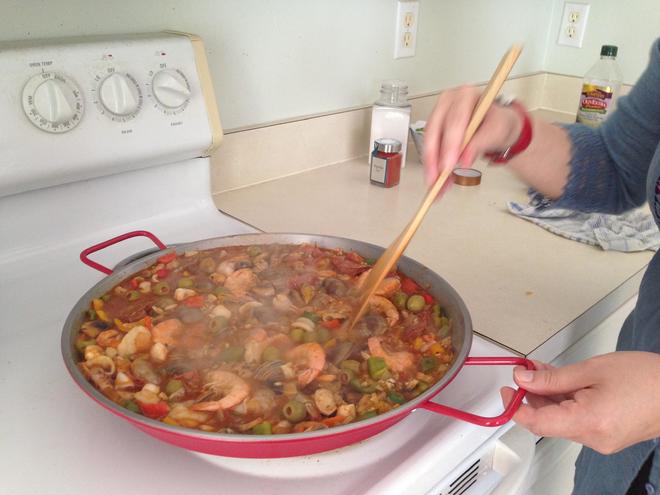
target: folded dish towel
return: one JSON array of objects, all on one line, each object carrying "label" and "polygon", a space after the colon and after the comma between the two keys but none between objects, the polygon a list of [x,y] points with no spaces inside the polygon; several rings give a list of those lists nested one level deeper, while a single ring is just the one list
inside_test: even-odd
[{"label": "folded dish towel", "polygon": [[600,247],[605,250],[613,250],[627,252],[650,250],[656,251],[660,246],[660,232],[650,213],[639,210],[634,210],[618,215],[579,212],[560,208],[553,208],[551,202],[535,191],[530,191],[530,202],[527,206],[516,202],[508,202],[507,205],[510,212],[517,216],[532,222],[556,234],[573,240]]}]

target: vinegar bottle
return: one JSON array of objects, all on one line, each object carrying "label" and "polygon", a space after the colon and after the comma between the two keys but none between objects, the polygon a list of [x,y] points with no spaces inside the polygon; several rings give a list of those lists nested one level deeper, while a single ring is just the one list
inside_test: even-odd
[{"label": "vinegar bottle", "polygon": [[400,142],[402,146],[401,150],[402,158],[401,166],[405,167],[408,136],[410,120],[411,106],[407,99],[408,87],[403,81],[389,80],[381,84],[379,99],[374,104],[372,110],[370,139],[368,152],[370,157],[376,140],[383,138],[393,139]]},{"label": "vinegar bottle", "polygon": [[620,69],[616,61],[618,47],[611,45],[602,45],[600,59],[586,74],[584,78],[577,115],[576,122],[585,124],[591,127],[598,127],[613,111],[616,98],[618,97],[623,77]]}]

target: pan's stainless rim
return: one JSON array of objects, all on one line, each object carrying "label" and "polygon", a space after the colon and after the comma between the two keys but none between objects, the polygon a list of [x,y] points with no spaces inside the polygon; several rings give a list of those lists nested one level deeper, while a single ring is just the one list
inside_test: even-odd
[{"label": "pan's stainless rim", "polygon": [[[124,279],[151,265],[163,254],[161,250],[127,264],[105,277],[85,293],[74,306],[66,319],[61,336],[61,349],[65,364],[74,381],[89,395],[108,409],[131,420],[139,426],[163,431],[192,438],[222,442],[239,443],[265,442],[270,443],[286,443],[341,434],[370,426],[409,412],[431,399],[451,381],[463,365],[471,347],[473,333],[471,320],[466,305],[455,290],[441,277],[411,258],[401,257],[398,266],[401,271],[426,287],[452,319],[452,337],[456,355],[455,360],[442,378],[421,395],[400,407],[366,420],[321,430],[299,433],[268,435],[223,434],[200,431],[168,424],[137,414],[109,400],[86,380],[76,364],[75,338],[85,313],[90,306],[91,300],[102,295]],[[177,245],[171,249],[179,253],[209,249],[224,246],[233,246],[253,244],[289,244],[314,243],[322,247],[353,250],[366,257],[378,258],[385,249],[370,243],[334,236],[294,233],[255,233],[212,238]]]}]

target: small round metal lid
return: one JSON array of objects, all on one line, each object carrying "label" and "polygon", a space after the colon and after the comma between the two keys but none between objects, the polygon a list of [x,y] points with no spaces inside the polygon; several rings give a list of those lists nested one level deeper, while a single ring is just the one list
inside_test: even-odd
[{"label": "small round metal lid", "polygon": [[386,153],[395,153],[400,151],[402,147],[402,143],[397,140],[389,138],[380,138],[375,140],[374,144],[374,148],[379,151]]}]

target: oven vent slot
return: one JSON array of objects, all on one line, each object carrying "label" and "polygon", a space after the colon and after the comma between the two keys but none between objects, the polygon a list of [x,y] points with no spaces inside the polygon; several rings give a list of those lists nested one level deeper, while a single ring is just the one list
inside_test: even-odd
[{"label": "oven vent slot", "polygon": [[467,493],[470,488],[477,480],[479,474],[480,460],[477,460],[451,483],[447,492],[447,495],[461,495]]}]

